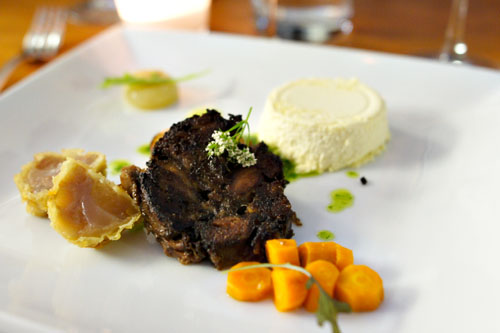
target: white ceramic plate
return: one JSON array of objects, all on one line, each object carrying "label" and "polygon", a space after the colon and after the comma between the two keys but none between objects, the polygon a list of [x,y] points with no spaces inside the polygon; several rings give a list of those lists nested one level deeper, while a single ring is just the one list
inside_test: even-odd
[{"label": "white ceramic plate", "polygon": [[[111,160],[122,157],[142,166],[146,159],[135,151],[157,132],[184,118],[190,109],[201,106],[215,106],[227,113],[245,114],[250,106],[255,107],[251,122],[255,129],[268,92],[275,86],[300,77],[357,77],[380,92],[387,101],[392,138],[384,154],[358,171],[370,181],[367,187],[341,172],[300,180],[287,186],[286,193],[305,226],[295,228],[297,242],[314,241],[318,230],[334,230],[337,242],[354,250],[356,263],[370,265],[384,278],[386,300],[376,312],[339,316],[343,332],[500,332],[500,276],[499,272],[500,236],[500,73],[489,70],[443,65],[428,61],[352,50],[215,34],[196,34],[114,28],[60,58],[0,97],[0,331],[143,332],[328,332],[330,327],[318,328],[313,315],[302,310],[291,313],[277,313],[270,300],[254,304],[236,302],[224,293],[226,276],[206,264],[185,266],[163,255],[159,245],[147,242],[143,232],[132,233],[100,250],[82,249],[68,243],[50,227],[48,221],[27,215],[12,178],[34,153],[76,147],[103,152]],[[181,85],[181,102],[171,109],[154,112],[139,112],[124,105],[118,88],[102,91],[98,86],[104,77],[142,68],[158,68],[177,76],[210,68],[210,75]],[[335,215],[326,211],[330,191],[344,186],[355,194],[355,206]]]}]

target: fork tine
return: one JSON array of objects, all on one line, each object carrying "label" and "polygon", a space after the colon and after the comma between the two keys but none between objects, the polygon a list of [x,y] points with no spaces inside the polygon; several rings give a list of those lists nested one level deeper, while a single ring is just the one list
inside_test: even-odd
[{"label": "fork tine", "polygon": [[38,47],[43,47],[43,40],[40,34],[46,24],[48,13],[47,7],[40,7],[36,9],[36,10],[28,32],[25,35],[23,39],[23,49],[28,55],[33,56],[34,51]]},{"label": "fork tine", "polygon": [[50,57],[56,53],[60,46],[65,31],[67,14],[66,10],[59,7],[54,7],[52,11],[53,17],[49,20],[48,25],[49,26],[47,36],[45,52],[44,57]]},{"label": "fork tine", "polygon": [[47,46],[48,35],[51,28],[52,23],[54,19],[54,12],[52,7],[46,7],[46,15],[45,19],[41,24],[37,33],[39,37],[34,51],[34,57],[38,59],[45,59],[45,50]]},{"label": "fork tine", "polygon": [[10,60],[0,69],[0,91],[13,70],[24,60],[46,60],[56,54],[61,44],[65,29],[65,23],[67,16],[67,12],[59,7],[39,7],[35,12],[30,27],[23,37],[22,46],[23,52]]},{"label": "fork tine", "polygon": [[59,7],[40,7],[35,13],[33,21],[30,29],[23,40],[23,47],[25,54],[32,58],[44,60],[53,56],[58,51],[65,29],[65,25],[67,14],[65,10]]},{"label": "fork tine", "polygon": [[61,39],[64,35],[66,26],[66,22],[68,14],[67,10],[62,8],[58,8],[56,18],[54,25],[53,31],[57,33],[61,36]]},{"label": "fork tine", "polygon": [[41,6],[43,7],[38,7],[35,12],[30,27],[30,31],[33,32],[39,32],[44,26],[47,20],[48,12],[48,8],[45,6]]}]

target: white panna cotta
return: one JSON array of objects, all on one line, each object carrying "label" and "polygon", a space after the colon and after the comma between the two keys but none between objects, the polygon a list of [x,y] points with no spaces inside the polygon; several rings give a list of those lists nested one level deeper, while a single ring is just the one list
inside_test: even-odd
[{"label": "white panna cotta", "polygon": [[373,90],[355,79],[342,79],[304,79],[291,82],[274,90],[268,97],[258,130],[259,139],[277,148],[282,157],[292,160],[296,165],[296,171],[300,173],[333,171],[346,167],[357,167],[371,160],[374,156],[383,151],[390,135],[385,104],[381,97]]}]

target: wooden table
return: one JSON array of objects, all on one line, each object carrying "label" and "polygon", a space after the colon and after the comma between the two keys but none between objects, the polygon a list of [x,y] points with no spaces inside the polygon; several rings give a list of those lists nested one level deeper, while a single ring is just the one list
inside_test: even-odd
[{"label": "wooden table", "polygon": [[[331,44],[402,54],[434,53],[439,51],[444,39],[444,33],[452,0],[354,0],[355,10],[353,21],[354,29],[349,35],[341,35],[333,37],[326,43]],[[470,0],[466,37],[470,57],[482,58],[500,68],[500,0]],[[0,5],[0,66],[19,52],[23,35],[28,28],[36,6],[42,5],[41,1],[33,0],[1,0]],[[210,30],[215,31],[252,35],[258,35],[254,25],[253,16],[250,0],[213,0],[211,9]],[[107,26],[84,24],[76,24],[69,22],[64,44],[60,52],[63,53],[105,29]],[[9,80],[7,87],[15,83],[41,67],[43,64],[24,63],[18,67]],[[70,6],[81,1],[75,0],[44,0],[43,4],[49,4]]]}]

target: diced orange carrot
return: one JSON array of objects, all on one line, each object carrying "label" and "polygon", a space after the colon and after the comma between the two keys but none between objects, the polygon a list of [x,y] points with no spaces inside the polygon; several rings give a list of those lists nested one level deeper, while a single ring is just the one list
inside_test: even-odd
[{"label": "diced orange carrot", "polygon": [[353,256],[353,251],[338,244],[337,245],[336,249],[335,264],[340,271],[341,271],[346,267],[353,264],[354,261]]},{"label": "diced orange carrot", "polygon": [[275,268],[271,273],[274,292],[274,303],[277,310],[282,312],[294,310],[302,305],[307,295],[306,283],[308,279],[306,275],[300,272],[293,270],[281,268]]},{"label": "diced orange carrot", "polygon": [[363,265],[350,265],[341,271],[335,288],[335,295],[338,300],[348,303],[353,311],[371,311],[377,309],[383,300],[384,296],[383,282],[379,275],[375,271],[368,267]]},{"label": "diced orange carrot", "polygon": [[299,259],[298,250],[297,245],[295,240],[291,239],[273,239],[266,242],[266,253],[268,262],[274,264],[280,264],[291,263],[289,264],[300,266]]},{"label": "diced orange carrot", "polygon": [[306,242],[298,247],[299,252],[300,260],[302,266],[305,267],[310,263],[320,259],[335,263],[336,259],[336,243],[332,242]]},{"label": "diced orange carrot", "polygon": [[[319,283],[322,288],[329,296],[333,297],[334,293],[335,284],[339,275],[339,271],[337,267],[332,263],[328,261],[324,260],[317,260],[310,263],[306,266],[306,270],[310,272],[315,280]],[[305,309],[310,312],[314,312],[318,309],[319,289],[315,284],[309,289],[309,291],[304,304]]]},{"label": "diced orange carrot", "polygon": [[[259,301],[272,295],[272,291],[271,270],[267,268],[254,268],[250,269],[237,271],[229,271],[227,279],[227,293],[236,300],[243,301],[251,301],[249,302]],[[232,269],[259,264],[259,262],[240,262],[232,267]]]}]

